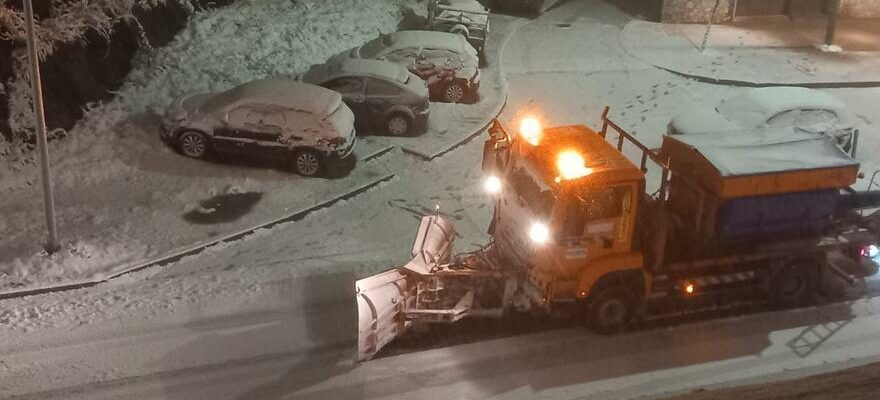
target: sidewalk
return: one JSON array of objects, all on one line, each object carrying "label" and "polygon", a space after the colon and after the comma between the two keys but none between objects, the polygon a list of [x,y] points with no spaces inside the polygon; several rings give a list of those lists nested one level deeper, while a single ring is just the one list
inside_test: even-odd
[{"label": "sidewalk", "polygon": [[630,53],[658,67],[703,81],[745,86],[757,86],[781,84],[821,87],[880,86],[880,19],[838,19],[835,43],[843,49],[838,52],[823,52],[816,46],[824,41],[826,22],[824,18],[799,19],[795,20],[782,16],[744,18],[730,25],[713,25],[704,51],[699,51],[706,31],[706,24],[666,24],[637,21],[628,23],[621,34],[621,43]]}]

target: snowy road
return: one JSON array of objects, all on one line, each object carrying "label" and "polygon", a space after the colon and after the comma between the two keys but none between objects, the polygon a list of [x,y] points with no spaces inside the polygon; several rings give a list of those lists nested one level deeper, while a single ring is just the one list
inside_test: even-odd
[{"label": "snowy road", "polygon": [[[878,300],[691,324],[615,337],[598,337],[579,329],[565,329],[404,354],[357,365],[351,363],[355,330],[353,280],[405,261],[419,215],[432,212],[437,203],[458,229],[457,250],[466,250],[484,242],[491,202],[479,191],[481,140],[475,140],[429,162],[395,151],[383,157],[400,171],[397,178],[363,194],[313,214],[304,220],[269,229],[243,240],[164,267],[142,271],[118,281],[88,289],[3,301],[0,325],[0,398],[115,399],[331,399],[394,398],[443,399],[622,398],[809,367],[880,353],[880,318],[874,314]],[[714,101],[738,89],[694,83],[653,68],[625,53],[615,42],[629,16],[603,1],[568,2],[531,22],[505,16],[493,17],[494,35],[511,34],[502,60],[509,80],[510,100],[503,116],[508,119],[530,107],[555,123],[596,123],[602,106],[611,105],[614,118],[651,144],[658,144],[667,120],[691,101]],[[880,97],[876,91],[839,91],[858,110]],[[864,137],[865,148],[878,148],[877,137]]]}]

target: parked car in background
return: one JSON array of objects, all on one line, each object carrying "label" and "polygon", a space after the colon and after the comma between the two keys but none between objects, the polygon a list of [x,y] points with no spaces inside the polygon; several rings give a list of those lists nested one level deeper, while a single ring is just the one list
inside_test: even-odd
[{"label": "parked car in background", "polygon": [[162,138],[188,157],[203,158],[210,154],[250,156],[289,162],[297,173],[306,176],[318,175],[330,164],[345,159],[352,154],[355,141],[354,116],[337,92],[317,86],[284,79],[263,79],[249,82],[224,92],[195,94],[180,97],[171,104],[164,117]]},{"label": "parked car in background", "polygon": [[322,64],[314,65],[306,72],[296,77],[300,81],[321,86],[339,92],[343,100],[355,114],[355,125],[358,132],[380,132],[395,136],[413,135],[422,133],[426,130],[429,113],[429,94],[425,82],[402,65],[385,61],[358,59],[347,59],[337,64]]},{"label": "parked car in background", "polygon": [[335,55],[328,60],[326,64],[337,64],[352,58],[369,59],[393,62],[408,67],[410,71],[427,82],[431,100],[456,103],[461,102],[472,102],[477,100],[480,80],[479,62],[476,50],[460,35],[441,32],[413,30],[395,32],[383,35],[359,47]]},{"label": "parked car in background", "polygon": [[843,150],[850,151],[853,145],[853,138],[856,131],[853,119],[847,111],[845,104],[833,96],[822,91],[798,87],[769,87],[752,89],[724,100],[715,106],[703,105],[675,116],[668,125],[667,134],[694,134],[712,132],[745,132],[771,128],[791,127],[797,131],[828,135],[834,138]]},{"label": "parked car in background", "polygon": [[452,33],[462,35],[481,55],[489,30],[489,10],[476,0],[430,0],[428,6],[427,26],[429,30]]}]

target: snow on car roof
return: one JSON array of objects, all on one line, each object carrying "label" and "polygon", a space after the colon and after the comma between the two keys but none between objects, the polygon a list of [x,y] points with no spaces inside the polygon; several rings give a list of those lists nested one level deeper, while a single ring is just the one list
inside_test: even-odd
[{"label": "snow on car roof", "polygon": [[347,59],[339,63],[327,66],[325,70],[325,74],[324,80],[330,79],[341,76],[368,76],[382,78],[402,83],[405,82],[409,75],[409,71],[406,67],[400,64],[384,61],[365,59]]},{"label": "snow on car roof", "polygon": [[258,103],[298,109],[321,116],[327,116],[336,109],[341,102],[341,95],[334,91],[318,86],[281,78],[267,78],[252,81],[218,94],[211,98],[205,105],[207,109],[217,109],[243,103]]},{"label": "snow on car roof", "polygon": [[725,133],[710,133],[698,135],[683,135],[667,136],[694,148],[705,157],[719,172],[723,176],[732,176],[751,175],[776,172],[818,169],[857,165],[858,163],[836,145],[834,139],[828,136],[797,132],[791,129],[777,129],[771,131],[767,130],[747,135]]},{"label": "snow on car roof", "polygon": [[825,92],[817,90],[799,87],[768,87],[764,88],[758,88],[749,90],[731,99],[745,100],[758,105],[763,109],[771,113],[798,108],[815,108],[837,110],[845,108],[845,105],[839,100],[833,96]]},{"label": "snow on car roof", "polygon": [[461,35],[442,32],[419,30],[408,30],[406,31],[400,31],[388,34],[386,37],[388,47],[395,48],[407,48],[409,47],[422,48],[444,49],[459,52],[463,51],[468,47],[462,46],[467,43]]}]

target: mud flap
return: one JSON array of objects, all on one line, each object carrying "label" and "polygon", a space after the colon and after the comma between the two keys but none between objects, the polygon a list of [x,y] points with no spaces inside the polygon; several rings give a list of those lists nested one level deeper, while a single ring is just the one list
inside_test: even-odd
[{"label": "mud flap", "polygon": [[452,244],[455,234],[452,224],[439,216],[424,216],[422,220],[413,245],[412,253],[413,259],[401,268],[391,270],[359,280],[355,283],[358,308],[358,361],[368,360],[395,338],[403,334],[410,324],[406,317],[406,311],[415,309],[415,287],[418,281],[430,277],[435,266],[448,261],[452,251]]}]

